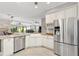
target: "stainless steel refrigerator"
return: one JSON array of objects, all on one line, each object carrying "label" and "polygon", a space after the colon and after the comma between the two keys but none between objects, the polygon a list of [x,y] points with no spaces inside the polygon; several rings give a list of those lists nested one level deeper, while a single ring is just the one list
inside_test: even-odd
[{"label": "stainless steel refrigerator", "polygon": [[[78,18],[70,17],[69,18],[57,20],[59,21],[56,23],[59,23],[58,28],[59,26],[59,31],[57,30],[56,29],[57,26],[54,27],[54,33],[55,31],[54,38],[54,46],[55,54],[63,56],[78,56],[78,42],[79,36],[78,38],[79,32],[78,34],[79,30],[79,21],[76,19]],[[57,32],[60,34],[55,33]]]}]

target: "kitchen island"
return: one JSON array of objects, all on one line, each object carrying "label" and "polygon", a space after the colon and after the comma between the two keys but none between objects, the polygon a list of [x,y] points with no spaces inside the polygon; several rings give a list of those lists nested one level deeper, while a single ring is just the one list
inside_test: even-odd
[{"label": "kitchen island", "polygon": [[[19,45],[19,42],[20,41],[17,41],[18,40],[25,39],[26,34],[22,33],[17,33],[10,35],[6,35],[0,36],[0,55],[4,55],[5,56],[9,55],[13,55],[14,51],[15,53],[15,46],[16,47],[18,46],[15,45],[15,41],[16,39],[17,42],[16,43],[18,43],[17,45]],[[23,46],[24,48],[26,47],[24,46],[25,44]],[[17,39],[14,38],[19,38]],[[17,48],[16,49],[18,49],[19,47]],[[22,42],[20,43],[22,44]],[[21,47],[20,48],[22,48],[22,46]],[[24,42],[24,41],[23,40],[23,42]]]}]

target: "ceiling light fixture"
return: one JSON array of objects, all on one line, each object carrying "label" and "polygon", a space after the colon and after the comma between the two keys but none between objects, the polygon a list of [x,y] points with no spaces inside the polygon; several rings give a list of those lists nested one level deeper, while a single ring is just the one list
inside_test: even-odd
[{"label": "ceiling light fixture", "polygon": [[47,4],[50,4],[50,2],[47,2]]},{"label": "ceiling light fixture", "polygon": [[33,3],[35,4],[35,8],[38,8],[37,4],[38,6],[38,2]]}]

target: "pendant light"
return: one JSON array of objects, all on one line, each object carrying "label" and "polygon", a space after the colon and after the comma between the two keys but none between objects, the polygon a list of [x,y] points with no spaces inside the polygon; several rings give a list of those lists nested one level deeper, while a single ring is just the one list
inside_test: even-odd
[{"label": "pendant light", "polygon": [[38,8],[37,4],[38,6],[38,2],[33,3],[35,4],[35,8]]}]

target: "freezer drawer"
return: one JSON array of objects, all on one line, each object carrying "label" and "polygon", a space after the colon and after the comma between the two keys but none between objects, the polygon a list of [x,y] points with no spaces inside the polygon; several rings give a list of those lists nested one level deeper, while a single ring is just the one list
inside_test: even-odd
[{"label": "freezer drawer", "polygon": [[67,44],[63,44],[63,50],[62,48],[63,54],[61,55],[65,56],[68,56],[68,45]]},{"label": "freezer drawer", "polygon": [[64,47],[63,49],[63,43],[60,43],[60,56],[63,56],[63,51]]},{"label": "freezer drawer", "polygon": [[55,51],[54,49],[55,53],[56,54],[62,56],[78,56],[78,46],[71,45],[62,43],[54,42],[54,47]]},{"label": "freezer drawer", "polygon": [[54,42],[54,53],[58,55],[60,55],[60,44],[58,42]]},{"label": "freezer drawer", "polygon": [[78,54],[78,47],[76,46],[65,44],[63,44],[63,51],[62,49],[63,53],[63,56],[77,56]]},{"label": "freezer drawer", "polygon": [[77,46],[69,45],[68,46],[68,56],[78,56],[78,47]]}]

